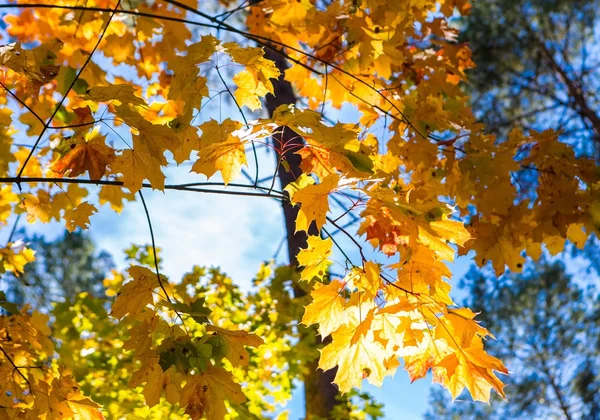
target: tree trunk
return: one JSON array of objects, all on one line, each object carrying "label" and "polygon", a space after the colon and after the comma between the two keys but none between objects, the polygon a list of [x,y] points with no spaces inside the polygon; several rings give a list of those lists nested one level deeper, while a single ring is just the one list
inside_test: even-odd
[{"label": "tree trunk", "polygon": [[[335,376],[335,369],[324,372],[318,369],[318,357],[308,362],[308,374],[304,377],[306,420],[316,417],[326,419],[331,418],[331,413],[337,402],[336,397],[338,390],[332,383]],[[273,138],[273,144],[276,151],[285,150],[277,158],[287,161],[287,165],[279,165],[278,174],[282,189],[301,175],[300,163],[302,159],[295,152],[303,146],[303,138],[287,127],[282,127],[279,134]],[[282,75],[274,84],[275,95],[268,95],[266,100],[269,113],[272,117],[274,111],[282,104],[296,104],[296,98],[290,83],[284,80],[283,72],[288,67],[283,57],[270,50],[266,50],[266,57],[275,62]],[[298,210],[285,200],[282,204],[287,235],[287,245],[290,264],[297,268],[298,264],[297,256],[300,250],[307,247],[307,235],[303,232],[295,232],[295,222]],[[295,297],[302,297],[306,293],[299,288],[294,288]],[[322,342],[320,338],[304,337],[302,339],[314,339],[317,345]]]}]

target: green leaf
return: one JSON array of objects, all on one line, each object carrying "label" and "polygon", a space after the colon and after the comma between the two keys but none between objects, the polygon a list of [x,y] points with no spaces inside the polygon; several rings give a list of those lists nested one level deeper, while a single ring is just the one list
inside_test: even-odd
[{"label": "green leaf", "polygon": [[175,366],[178,372],[188,372],[195,367],[205,372],[210,360],[213,350],[211,345],[203,343],[194,343],[188,338],[185,339],[176,341],[168,340],[160,346],[160,355],[159,364],[164,371],[168,370],[171,366]]},{"label": "green leaf", "polygon": [[205,306],[205,298],[199,298],[189,304],[190,305],[179,302],[172,305],[172,308],[180,313],[184,313],[189,315],[197,322],[203,324],[208,323],[208,316],[211,314],[211,310]]},{"label": "green leaf", "polygon": [[362,172],[373,173],[373,163],[369,156],[363,154],[350,151],[345,151],[345,155],[350,161],[354,167]]},{"label": "green leaf", "polygon": [[67,90],[71,85],[77,74],[76,70],[68,66],[61,66],[58,74],[56,78],[57,82],[57,91],[63,95],[65,94]]},{"label": "green leaf", "polygon": [[1,291],[0,292],[0,307],[1,307],[9,313],[13,314],[19,312],[18,306],[14,303],[8,301],[5,292]]},{"label": "green leaf", "polygon": [[208,344],[197,344],[196,347],[199,356],[190,358],[190,363],[191,367],[198,368],[201,372],[205,372],[208,366],[213,351],[213,347]]},{"label": "green leaf", "polygon": [[212,355],[216,360],[220,360],[227,355],[229,345],[226,339],[215,333],[208,339],[207,343],[212,346]]}]

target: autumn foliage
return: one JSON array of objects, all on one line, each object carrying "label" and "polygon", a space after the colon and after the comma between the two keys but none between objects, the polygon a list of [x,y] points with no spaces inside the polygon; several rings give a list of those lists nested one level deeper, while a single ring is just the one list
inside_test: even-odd
[{"label": "autumn foliage", "polygon": [[[143,195],[144,189],[185,191],[189,194],[219,192],[289,201],[300,208],[295,230],[309,232],[308,247],[297,256],[302,269],[298,282],[309,294],[292,304],[283,284],[295,274],[265,265],[255,280],[257,291],[244,297],[223,274],[196,269],[179,281],[162,276],[155,247],[126,270],[105,281],[111,310],[86,295],[70,306],[58,302],[52,316],[55,320],[87,306],[86,324],[50,329],[48,316],[26,307],[16,308],[3,296],[0,323],[1,418],[87,418],[176,415],[220,420],[228,412],[259,416],[273,408],[265,400],[280,373],[295,366],[289,357],[298,337],[298,322],[317,326],[319,336],[332,338],[321,351],[319,368],[337,368],[335,383],[344,394],[365,380],[377,386],[403,366],[413,381],[429,373],[455,397],[466,388],[475,400],[489,401],[491,388],[503,396],[503,385],[495,372],[509,373],[501,361],[484,352],[484,339],[491,336],[468,308],[456,307],[450,295],[450,263],[457,253],[472,255],[478,265],[492,264],[498,276],[507,268],[519,272],[527,256],[538,259],[544,245],[552,254],[561,252],[567,239],[580,247],[600,226],[600,174],[593,160],[581,158],[553,132],[513,132],[500,142],[477,123],[461,86],[466,80],[465,71],[474,66],[467,45],[455,43],[457,32],[447,21],[455,13],[469,13],[466,0],[357,1],[267,0],[237,4],[230,1],[19,0],[2,6],[6,28],[0,52],[0,183],[0,220],[6,230],[19,213],[30,223],[61,221],[69,231],[88,228],[99,206],[107,205],[119,213],[131,200],[141,200],[151,222]],[[303,138],[301,177],[281,191],[273,178],[259,180],[259,146],[271,147],[284,126]],[[263,99],[272,93],[279,76],[291,82],[301,101],[279,107],[270,118],[260,112]],[[0,252],[3,270],[19,273],[35,256],[25,245],[9,242]],[[189,183],[170,184],[164,168],[191,162]],[[231,117],[211,120],[206,111],[222,96],[231,102]],[[361,114],[353,124],[330,121],[326,113],[351,106]],[[360,260],[352,261],[331,235],[337,229],[359,250]],[[343,254],[342,276],[328,276],[333,251]],[[358,215],[360,239],[344,228],[344,216]],[[283,75],[265,53],[283,54],[290,66]],[[347,204],[347,211],[337,214],[329,204],[334,196]],[[79,355],[92,352],[109,355],[105,364]],[[528,185],[515,181],[513,173],[530,172]],[[376,252],[366,253],[364,238]],[[138,403],[140,389],[147,408]]]}]

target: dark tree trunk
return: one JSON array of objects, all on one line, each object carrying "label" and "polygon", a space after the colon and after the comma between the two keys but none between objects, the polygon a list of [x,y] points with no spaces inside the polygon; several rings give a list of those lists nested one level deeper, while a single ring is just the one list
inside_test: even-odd
[{"label": "dark tree trunk", "polygon": [[[338,390],[332,383],[335,376],[335,369],[327,371],[317,370],[318,362],[318,357],[308,362],[308,373],[304,378],[306,417],[308,419],[315,417],[327,419],[331,417],[331,412],[337,403],[336,398]],[[282,189],[297,179],[302,172],[300,168],[301,157],[294,153],[303,146],[303,138],[290,129],[285,127],[273,138],[274,150],[284,151],[277,158],[287,161],[287,165],[279,165],[278,174]],[[270,116],[280,105],[296,103],[296,98],[290,83],[284,80],[283,73],[287,66],[284,57],[268,49],[265,56],[275,62],[282,74],[278,81],[274,82],[274,95],[267,95],[267,108]],[[303,232],[295,233],[295,222],[298,211],[289,202],[283,201],[283,210],[287,235],[287,243],[289,260],[291,265],[298,267],[297,255],[301,249],[307,247],[307,235]],[[294,288],[295,297],[302,297],[306,293],[299,288]],[[321,339],[308,336],[302,338],[307,340],[313,339],[317,345]]]}]

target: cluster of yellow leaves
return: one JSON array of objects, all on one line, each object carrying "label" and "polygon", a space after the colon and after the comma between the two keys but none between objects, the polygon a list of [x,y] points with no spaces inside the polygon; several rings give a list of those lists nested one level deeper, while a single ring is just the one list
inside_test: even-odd
[{"label": "cluster of yellow leaves", "polygon": [[[298,359],[298,367],[303,364],[292,341],[296,339],[291,326],[287,330],[285,316],[278,317],[274,305],[281,304],[291,309],[289,302],[278,302],[270,287],[278,280],[271,280],[271,266],[265,266],[254,281],[261,286],[255,293],[243,295],[230,279],[216,269],[193,268],[177,285],[168,288],[171,298],[180,302],[173,305],[160,306],[158,300],[154,302],[158,309],[155,314],[147,292],[156,279],[155,274],[138,265],[128,270],[137,277],[127,283],[128,274],[113,271],[112,277],[105,280],[106,294],[112,299],[118,295],[111,308],[112,317],[107,310],[106,299],[83,293],[71,300],[57,304],[51,314],[55,317],[53,334],[61,343],[55,350],[63,364],[69,368],[84,392],[101,405],[106,418],[145,419],[181,419],[206,415],[212,418],[222,418],[227,411],[234,416],[248,417],[274,413],[291,397],[292,379],[298,375],[298,369],[286,369],[292,360]],[[183,373],[193,362],[194,357],[204,371]],[[177,307],[184,321],[185,332],[178,325],[172,307]],[[241,323],[249,326],[262,337],[235,329]],[[128,383],[130,387],[115,387],[114,383]],[[278,279],[285,279],[286,271],[281,271]],[[183,304],[193,297],[196,303]],[[282,329],[288,331],[290,335],[281,335]],[[237,383],[244,383],[243,393]],[[135,292],[137,287],[141,296],[137,298]],[[130,305],[123,302],[135,299]],[[188,340],[185,333],[195,338]],[[136,256],[137,261],[147,257]],[[172,367],[163,371],[168,363]],[[123,316],[119,321],[113,316]]]},{"label": "cluster of yellow leaves", "polygon": [[0,374],[3,379],[1,387],[0,406],[0,418],[23,419],[37,418],[41,415],[59,418],[103,419],[99,405],[83,395],[69,371],[52,360],[54,353],[54,346],[50,337],[51,331],[48,325],[49,317],[35,311],[30,313],[28,307],[23,307],[20,312],[0,317],[0,333],[3,338],[0,342]]},{"label": "cluster of yellow leaves", "polygon": [[29,263],[35,260],[35,252],[22,244],[18,244],[8,243],[6,247],[0,249],[0,261],[2,264],[0,267],[0,273],[11,272],[18,276],[24,272],[24,266]]},{"label": "cluster of yellow leaves", "polygon": [[260,346],[264,341],[257,336],[243,331],[226,329],[206,324],[211,311],[205,304],[205,298],[189,296],[184,289],[178,289],[185,294],[171,297],[172,293],[168,292],[166,279],[159,280],[157,274],[142,266],[130,266],[128,273],[132,280],[123,284],[112,306],[111,315],[127,325],[130,338],[123,343],[124,349],[132,350],[136,359],[142,363],[132,376],[128,384],[133,388],[143,385],[143,393],[147,407],[153,407],[159,403],[162,395],[170,405],[180,405],[193,420],[205,416],[209,419],[223,419],[227,411],[225,400],[234,405],[245,402],[246,398],[239,384],[234,381],[231,371],[223,367],[223,360],[227,361],[229,366],[235,367],[248,364],[249,358],[244,346]]},{"label": "cluster of yellow leaves", "polygon": [[[441,259],[453,256],[446,242],[462,245],[470,237],[460,223],[442,218],[431,218],[437,209],[426,212],[408,204],[377,202],[372,199],[367,207],[372,203],[381,210],[382,204],[403,235],[399,239],[405,260],[383,267],[372,261],[363,261],[362,267],[353,267],[343,280],[334,279],[327,284],[317,282],[311,294],[313,300],[306,308],[302,321],[308,325],[319,323],[320,336],[332,336],[332,342],[323,349],[319,366],[325,371],[339,365],[335,381],[344,393],[354,387],[360,387],[363,378],[380,387],[386,375],[393,375],[402,357],[412,380],[424,377],[431,368],[434,373],[434,379],[449,389],[457,397],[466,386],[475,400],[488,401],[491,387],[503,396],[503,386],[493,371],[509,373],[499,360],[483,353],[483,338],[491,334],[473,319],[475,315],[467,309],[449,309],[453,303],[448,293],[451,287],[443,280],[451,274]],[[309,247],[300,253],[299,260],[304,266],[301,279],[309,281],[316,277],[322,281],[326,277],[321,267],[328,262],[317,259],[315,253],[326,255],[331,252],[332,240],[309,236]],[[388,273],[396,271],[395,281]]]},{"label": "cluster of yellow leaves", "polygon": [[[247,7],[247,33],[221,21],[218,27],[284,53],[290,65],[284,75],[308,106],[306,110],[283,104],[267,119],[206,118],[204,107],[219,95],[228,95],[241,113],[258,110],[265,95],[276,93],[274,83],[281,73],[263,48],[218,40],[214,35],[193,36],[188,14],[203,15],[200,2],[134,1],[125,6],[114,0],[91,0],[75,11],[68,0],[46,2],[56,7],[30,7],[5,17],[7,32],[16,42],[0,47],[0,67],[5,88],[0,99],[0,175],[20,188],[0,188],[0,224],[5,225],[12,214],[25,211],[28,222],[63,221],[67,229],[87,228],[99,202],[117,211],[142,188],[166,189],[165,167],[191,161],[191,171],[209,177],[219,174],[225,186],[238,178],[248,163],[247,149],[280,134],[282,126],[304,139],[304,146],[291,151],[300,156],[303,174],[282,193],[264,184],[252,186],[299,207],[296,230],[310,233],[308,248],[300,253],[301,275],[312,291],[302,322],[319,325],[319,333],[333,339],[322,351],[320,368],[338,367],[336,383],[345,392],[367,380],[378,385],[403,362],[413,380],[429,372],[456,397],[466,387],[475,399],[488,401],[491,388],[504,395],[494,371],[507,373],[501,362],[483,352],[483,339],[490,335],[466,308],[456,308],[450,296],[450,271],[444,262],[473,250],[478,264],[492,263],[497,274],[522,268],[527,255],[538,258],[544,245],[551,253],[561,252],[567,239],[580,247],[600,228],[600,174],[593,160],[579,157],[553,133],[513,133],[501,142],[478,125],[459,84],[472,64],[468,47],[454,42],[457,32],[447,24],[454,11],[469,12],[466,0],[372,1],[340,1],[322,5],[310,0],[265,0]],[[146,267],[132,266],[111,310],[132,337],[122,343],[139,365],[129,385],[141,387],[149,407],[162,400],[182,406],[193,417],[223,418],[228,402],[235,407],[243,401],[241,368],[253,363],[244,346],[258,346],[261,337],[270,337],[266,352],[282,355],[285,346],[265,324],[286,316],[283,285],[261,305],[256,295],[246,304],[233,298],[234,288],[224,281],[210,305],[178,286],[171,286]],[[349,234],[362,261],[344,261],[344,278],[330,280],[326,274],[335,243],[326,234],[351,212],[359,214],[359,233],[375,248],[375,256],[367,260],[362,245]],[[361,114],[355,124],[325,123],[323,110],[350,105]],[[28,250],[2,249],[3,269],[20,272],[32,256]],[[351,199],[352,207],[337,216],[331,202],[340,197]],[[24,148],[16,141],[14,119],[27,128],[21,136],[32,141]],[[246,386],[266,396],[261,372]],[[261,309],[264,323],[253,323],[242,313]],[[85,188],[77,184],[86,174],[102,186]],[[533,171],[529,185],[524,188],[518,177]],[[250,407],[257,416],[265,406],[257,402]],[[289,319],[279,319],[290,337]],[[269,368],[283,370],[280,357]],[[291,150],[282,143],[280,155]]]}]

